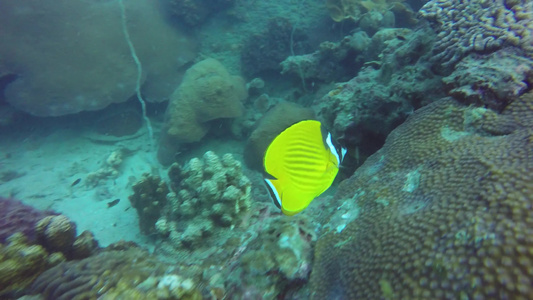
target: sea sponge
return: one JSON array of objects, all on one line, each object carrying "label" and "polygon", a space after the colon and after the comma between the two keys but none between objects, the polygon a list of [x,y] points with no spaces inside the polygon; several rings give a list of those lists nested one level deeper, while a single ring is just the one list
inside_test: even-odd
[{"label": "sea sponge", "polygon": [[243,111],[242,101],[247,97],[247,93],[244,80],[240,77],[230,75],[223,65],[215,59],[208,58],[197,63],[187,70],[182,83],[174,92],[171,97],[166,113],[166,119],[159,146],[158,156],[160,163],[169,164],[174,161],[174,155],[180,148],[184,144],[200,141],[209,130],[209,121],[222,118],[234,118],[242,115]]},{"label": "sea sponge", "polygon": [[529,299],[533,292],[533,262],[531,230],[533,223],[531,212],[533,205],[533,167],[531,161],[533,154],[533,93],[529,92],[506,107],[501,113],[482,107],[468,106],[450,98],[443,98],[417,111],[389,135],[384,147],[366,161],[352,177],[340,183],[338,193],[333,200],[348,201],[360,207],[359,215],[344,228],[333,230],[319,238],[316,248],[310,288],[314,299],[378,299],[388,297],[394,299]]},{"label": "sea sponge", "polygon": [[262,171],[263,169],[262,164],[264,154],[268,146],[277,135],[293,124],[303,120],[314,119],[315,117],[313,110],[290,102],[280,102],[266,113],[258,122],[257,128],[252,133],[248,139],[244,152],[246,165],[251,168]]},{"label": "sea sponge", "polygon": [[47,249],[52,252],[57,252],[68,253],[71,249],[71,247],[76,237],[76,225],[63,215],[56,216],[48,216],[39,221],[35,226],[35,230],[39,243],[43,245]]}]

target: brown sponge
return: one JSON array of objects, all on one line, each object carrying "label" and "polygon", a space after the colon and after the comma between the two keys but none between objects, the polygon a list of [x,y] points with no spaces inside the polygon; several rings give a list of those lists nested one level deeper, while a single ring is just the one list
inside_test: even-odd
[{"label": "brown sponge", "polygon": [[267,112],[258,122],[257,128],[252,133],[249,138],[245,147],[244,156],[246,164],[251,168],[258,170],[262,170],[262,159],[267,147],[276,136],[291,125],[300,121],[310,119],[315,119],[315,115],[312,109],[304,107],[294,103],[288,102],[281,102]]},{"label": "brown sponge", "polygon": [[168,164],[172,162],[174,155],[182,144],[200,141],[209,130],[209,121],[221,118],[233,118],[242,115],[243,111],[242,100],[248,97],[244,81],[241,77],[230,75],[222,64],[214,59],[206,59],[197,63],[187,70],[182,83],[172,94],[166,113],[166,119],[159,146],[158,158],[161,163]]}]

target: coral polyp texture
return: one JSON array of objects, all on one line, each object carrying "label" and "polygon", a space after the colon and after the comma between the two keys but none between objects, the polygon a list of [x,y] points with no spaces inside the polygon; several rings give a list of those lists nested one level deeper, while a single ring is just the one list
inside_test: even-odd
[{"label": "coral polyp texture", "polygon": [[359,216],[344,228],[327,233],[318,240],[315,252],[315,262],[311,278],[313,299],[530,299],[533,294],[533,219],[531,215],[533,204],[533,94],[531,92],[512,102],[500,113],[483,107],[467,106],[451,98],[443,98],[415,112],[408,120],[389,135],[383,148],[369,158],[351,177],[340,184],[336,200],[351,199],[360,207]]},{"label": "coral polyp texture", "polygon": [[508,103],[518,98],[530,89],[530,85],[533,84],[533,61],[523,56],[521,51],[515,48],[506,48],[487,55],[472,54],[464,58],[457,64],[453,73],[443,79],[448,94],[469,104],[481,105],[499,111],[505,108]]},{"label": "coral polyp texture", "polygon": [[29,286],[36,277],[47,269],[65,260],[65,257],[60,253],[49,254],[42,246],[32,244],[22,233],[18,233],[11,236],[4,244],[0,243],[0,298],[5,299],[14,299],[13,295],[19,293]]},{"label": "coral polyp texture", "polygon": [[159,261],[145,251],[134,248],[119,250],[109,250],[82,260],[66,262],[61,263],[41,274],[33,283],[31,287],[32,294],[38,294],[45,299],[146,299],[202,299],[193,280],[180,276],[173,268]]},{"label": "coral polyp texture", "polygon": [[507,46],[512,46],[520,48],[531,58],[533,54],[533,8],[533,2],[528,0],[432,0],[425,4],[420,11],[420,15],[431,23],[437,33],[437,37],[433,51],[434,55],[433,60],[447,67],[453,66],[469,53],[485,53],[495,51]]},{"label": "coral polyp texture", "polygon": [[48,250],[52,252],[59,252],[68,253],[76,237],[76,225],[63,215],[59,215],[57,216],[47,216],[38,222],[35,227],[38,242],[44,246]]},{"label": "coral polyp texture", "polygon": [[159,146],[158,156],[160,163],[171,164],[175,159],[174,154],[185,144],[200,141],[207,133],[210,127],[209,121],[224,118],[234,118],[242,115],[243,111],[242,101],[247,97],[247,93],[244,80],[238,76],[230,75],[223,65],[215,59],[206,59],[197,63],[187,70],[182,83],[172,94],[166,113],[166,118]]},{"label": "coral polyp texture", "polygon": [[231,154],[226,154],[221,157],[217,156],[213,151],[207,151],[202,158],[194,158],[182,167],[174,163],[169,170],[169,175],[174,193],[168,194],[168,213],[157,221],[156,227],[161,234],[168,235],[174,246],[179,247],[194,248],[207,244],[205,239],[221,228],[237,225],[241,217],[246,214],[251,205],[251,182],[243,173],[241,165]]}]

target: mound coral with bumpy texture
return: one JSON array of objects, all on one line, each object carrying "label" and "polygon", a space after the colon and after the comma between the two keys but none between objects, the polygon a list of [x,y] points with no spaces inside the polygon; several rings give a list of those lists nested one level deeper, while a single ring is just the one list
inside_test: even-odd
[{"label": "mound coral with bumpy texture", "polygon": [[38,294],[47,299],[137,299],[202,299],[200,294],[192,280],[182,277],[171,267],[157,260],[147,252],[134,248],[123,250],[115,250],[105,251],[97,255],[78,261],[64,262],[42,273],[34,282],[31,287],[32,294]]},{"label": "mound coral with bumpy texture", "polygon": [[533,57],[533,6],[533,2],[528,0],[431,0],[420,9],[420,15],[433,25],[437,33],[436,43],[433,50],[434,56],[433,60],[447,67],[451,67],[468,54],[473,52],[482,53],[492,52],[507,46],[519,47],[527,53],[529,57]]},{"label": "mound coral with bumpy texture", "polygon": [[247,93],[244,81],[241,77],[230,75],[222,64],[214,59],[206,59],[197,63],[187,70],[182,83],[174,92],[171,97],[166,113],[166,119],[159,146],[158,157],[161,163],[169,164],[174,161],[174,155],[180,148],[184,144],[200,141],[208,131],[210,127],[209,121],[222,118],[234,118],[242,115],[243,111],[242,101],[247,97]]},{"label": "mound coral with bumpy texture", "polygon": [[57,216],[49,216],[44,218],[37,223],[35,227],[35,231],[37,236],[37,240],[47,249],[52,252],[58,252],[68,253],[76,237],[76,225],[63,215],[59,215]]},{"label": "mound coral with bumpy texture", "polygon": [[13,235],[7,240],[5,244],[0,244],[0,298],[5,299],[13,299],[13,295],[19,293],[24,289],[29,286],[36,277],[48,268],[52,267],[65,260],[65,257],[59,253],[54,253],[50,255],[41,245],[32,245],[30,241],[21,232]]},{"label": "mound coral with bumpy texture", "polygon": [[169,171],[169,176],[173,184],[173,189],[176,193],[168,194],[169,208],[168,216],[162,218],[155,224],[161,233],[170,234],[170,238],[176,246],[193,248],[205,243],[204,238],[210,235],[219,227],[226,227],[235,226],[251,206],[251,181],[243,174],[240,162],[234,159],[231,154],[226,154],[220,157],[213,152],[208,150],[201,159],[197,158],[191,159],[183,168],[176,164],[172,165]]},{"label": "mound coral with bumpy texture", "polygon": [[450,98],[441,99],[417,111],[403,124],[390,134],[384,147],[366,161],[351,178],[341,183],[335,199],[355,202],[360,209],[359,216],[345,227],[339,227],[319,238],[315,251],[315,261],[311,278],[311,287],[314,299],[497,299],[529,299],[533,293],[533,218],[531,212],[533,205],[533,93],[530,92],[507,106],[501,114],[485,108],[463,105]]},{"label": "mound coral with bumpy texture", "polygon": [[35,239],[35,225],[42,219],[48,216],[58,214],[51,211],[40,211],[17,200],[0,197],[0,243],[4,242],[9,236],[15,233],[20,232],[26,235],[31,240]]}]

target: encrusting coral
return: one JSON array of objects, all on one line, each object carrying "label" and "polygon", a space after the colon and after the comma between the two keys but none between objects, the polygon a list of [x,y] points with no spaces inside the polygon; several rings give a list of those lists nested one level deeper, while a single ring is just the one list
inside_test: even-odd
[{"label": "encrusting coral", "polygon": [[158,158],[161,163],[170,164],[175,160],[175,153],[185,144],[200,141],[210,129],[210,121],[223,118],[234,118],[242,115],[243,111],[242,101],[247,97],[247,93],[244,80],[238,76],[230,75],[223,65],[216,60],[208,58],[197,63],[187,70],[182,83],[172,94],[166,113],[166,118],[159,145]]},{"label": "encrusting coral", "polygon": [[[395,14],[396,15],[411,24],[415,23],[414,13],[408,5],[404,4],[404,0],[326,0],[326,7],[333,21],[337,22],[341,22],[348,19],[358,23],[364,30],[372,28],[371,30],[375,30],[384,25],[390,25],[388,27],[394,27]],[[375,23],[374,25],[370,26],[365,25],[365,23]]]},{"label": "encrusting coral", "polygon": [[249,232],[255,232],[243,245],[247,247],[239,261],[242,270],[237,278],[229,277],[230,286],[235,285],[235,289],[230,296],[236,298],[245,298],[246,286],[252,286],[258,291],[269,291],[273,294],[264,294],[263,296],[273,297],[277,293],[285,293],[297,291],[299,286],[308,280],[312,264],[312,246],[317,239],[316,226],[307,215],[299,215],[292,218],[281,216],[270,218],[267,224],[254,224]]},{"label": "encrusting coral", "polygon": [[533,293],[533,256],[531,251],[533,244],[531,209],[533,205],[533,164],[533,94],[531,92],[512,102],[500,113],[482,107],[468,106],[449,98],[443,98],[415,112],[409,119],[390,134],[383,148],[369,158],[351,177],[340,184],[336,200],[350,199],[360,208],[358,217],[346,226],[330,232],[319,238],[315,251],[315,261],[311,278],[312,299],[344,298],[349,299],[449,299],[453,298],[474,299],[529,299]]},{"label": "encrusting coral", "polygon": [[346,82],[338,83],[334,89],[315,101],[316,108],[319,112],[319,118],[335,137],[346,136],[349,150],[356,149],[354,156],[358,160],[367,156],[378,150],[383,144],[387,135],[397,126],[403,122],[414,110],[432,100],[444,96],[441,77],[434,74],[427,65],[427,57],[431,52],[431,32],[427,30],[412,31],[408,29],[382,29],[373,36],[367,49],[367,53],[372,53],[377,60],[364,66],[355,77]]}]

